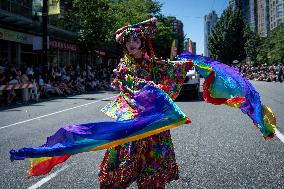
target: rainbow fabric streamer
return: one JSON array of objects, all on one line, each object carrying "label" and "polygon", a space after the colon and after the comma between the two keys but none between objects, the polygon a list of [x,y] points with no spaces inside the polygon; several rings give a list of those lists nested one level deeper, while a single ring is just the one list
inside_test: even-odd
[{"label": "rainbow fabric streamer", "polygon": [[224,104],[233,107],[239,108],[243,113],[248,115],[252,119],[254,124],[261,132],[264,138],[267,139],[274,137],[276,128],[276,119],[274,114],[270,108],[262,104],[261,105],[260,97],[258,93],[247,79],[246,79],[234,68],[221,63],[208,57],[193,54],[188,52],[184,52],[177,58],[185,60],[190,59],[199,72],[205,79],[203,86],[203,96],[205,101],[217,105]]},{"label": "rainbow fabric streamer", "polygon": [[108,122],[98,122],[74,125],[70,125],[60,129],[52,136],[48,138],[46,144],[38,147],[27,147],[17,150],[10,150],[10,156],[11,160],[23,160],[27,158],[31,161],[31,168],[27,171],[30,176],[38,176],[46,174],[56,165],[64,162],[72,155],[79,153],[104,149],[116,146],[128,142],[137,140],[178,126],[189,122],[191,122],[165,92],[147,83],[141,90],[134,94],[133,99],[135,102],[137,113],[137,117],[127,120]]},{"label": "rainbow fabric streamer", "polygon": [[[122,93],[108,106],[103,110],[118,120],[111,122],[98,122],[74,125],[70,125],[60,129],[52,136],[48,138],[46,144],[38,147],[28,147],[17,150],[10,150],[10,156],[11,160],[23,160],[27,158],[31,161],[31,168],[27,171],[30,176],[38,176],[46,174],[55,166],[66,161],[71,156],[78,153],[100,150],[116,146],[124,143],[141,139],[181,125],[187,123],[191,122],[179,108],[165,92],[149,82],[139,90],[134,92],[132,96],[127,96]],[[223,104],[232,107],[239,108],[242,112],[250,117],[265,139],[272,138],[275,134],[284,142],[284,137],[276,128],[276,119],[274,114],[269,107],[261,104],[260,97],[258,93],[250,83],[235,69],[210,58],[189,53],[184,53],[177,58],[191,61],[198,71],[205,79],[203,86],[203,96],[206,102],[218,105]]]}]

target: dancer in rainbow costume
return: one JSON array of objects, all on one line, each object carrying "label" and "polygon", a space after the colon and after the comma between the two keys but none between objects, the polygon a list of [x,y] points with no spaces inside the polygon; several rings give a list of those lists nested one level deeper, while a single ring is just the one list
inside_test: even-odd
[{"label": "dancer in rainbow costume", "polygon": [[252,119],[253,123],[261,132],[265,140],[271,138],[278,133],[275,116],[269,107],[262,104],[258,93],[250,83],[235,69],[207,57],[186,53],[179,56],[180,61],[168,62],[156,61],[151,42],[156,30],[156,17],[140,23],[125,26],[116,31],[116,40],[125,47],[125,56],[114,71],[116,75],[112,86],[120,90],[119,95],[101,110],[116,121],[104,122],[97,122],[74,125],[69,125],[60,129],[53,135],[49,137],[44,145],[37,147],[28,147],[17,150],[10,150],[11,161],[29,159],[32,167],[27,171],[30,176],[38,176],[46,174],[56,165],[64,162],[71,156],[79,153],[107,149],[100,167],[99,177],[101,184],[101,188],[125,188],[135,181],[139,188],[164,188],[167,183],[178,178],[178,167],[176,163],[174,151],[169,129],[192,122],[173,101],[178,95],[189,68],[194,65],[205,80],[203,87],[203,96],[206,102],[218,105],[222,104],[237,108]]}]

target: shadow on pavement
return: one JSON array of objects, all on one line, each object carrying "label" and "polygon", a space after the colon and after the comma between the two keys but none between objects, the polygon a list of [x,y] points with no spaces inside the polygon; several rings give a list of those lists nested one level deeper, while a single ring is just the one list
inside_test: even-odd
[{"label": "shadow on pavement", "polygon": [[[93,100],[98,100],[97,98],[87,97],[80,97],[79,95],[97,94],[101,94],[106,92],[115,94],[118,92],[111,90],[101,90],[99,91],[92,91],[84,93],[71,95],[65,96],[53,96],[45,98],[42,98],[38,101],[33,101],[17,103],[8,105],[4,105],[0,107],[0,111],[22,111],[20,110],[11,110],[13,109],[22,107],[27,106],[45,106],[38,103],[51,101],[54,102],[60,102],[60,99],[76,99]],[[106,101],[110,101],[108,100],[103,100]]]},{"label": "shadow on pavement", "polygon": [[203,93],[201,92],[199,92],[198,97],[198,98],[195,97],[189,93],[187,94],[180,94],[176,100],[175,98],[175,102],[191,102],[200,101],[204,101],[203,97]]}]

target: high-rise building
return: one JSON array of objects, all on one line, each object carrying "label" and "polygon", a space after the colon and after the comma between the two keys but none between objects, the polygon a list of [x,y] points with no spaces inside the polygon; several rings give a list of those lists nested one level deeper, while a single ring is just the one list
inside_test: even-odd
[{"label": "high-rise building", "polygon": [[230,0],[229,3],[230,6],[234,9],[239,9],[241,12],[242,16],[244,20],[250,27],[253,31],[256,31],[257,25],[256,26],[257,21],[256,16],[256,0]]},{"label": "high-rise building", "polygon": [[[172,29],[175,33],[177,35],[182,37],[183,38],[184,36],[183,25],[182,21],[178,20],[177,18],[172,16],[168,16],[166,20],[167,23]],[[179,53],[184,49],[181,49],[181,44],[184,45],[184,40],[180,41],[182,40],[175,39],[174,41],[177,54],[178,53]]]},{"label": "high-rise building", "polygon": [[270,30],[270,23],[269,6],[269,0],[257,0],[257,15],[258,33],[259,33],[261,37],[266,37]]},{"label": "high-rise building", "polygon": [[275,28],[281,24],[284,23],[284,0],[270,0],[269,3],[270,22],[270,30],[274,29]]},{"label": "high-rise building", "polygon": [[233,8],[234,9],[239,6],[239,1],[235,0],[229,0],[229,6]]},{"label": "high-rise building", "polygon": [[184,36],[183,25],[182,21],[179,20],[175,17],[170,16],[168,17],[167,18],[167,22],[168,22],[170,26],[177,35]]},{"label": "high-rise building", "polygon": [[196,42],[192,42],[192,53],[196,54]]},{"label": "high-rise building", "polygon": [[230,0],[229,3],[230,6],[234,9],[238,9],[241,11],[242,17],[246,20],[244,21],[249,21],[249,12],[250,14],[249,10],[250,0],[249,1],[247,0]]},{"label": "high-rise building", "polygon": [[207,56],[209,55],[208,46],[208,40],[211,34],[211,31],[212,29],[215,25],[217,23],[218,17],[215,11],[213,11],[207,15],[204,16],[204,55]]},{"label": "high-rise building", "polygon": [[262,37],[266,37],[271,30],[272,30],[281,24],[284,23],[284,0],[230,0],[229,5],[235,9],[238,8],[241,10],[242,15],[246,22],[250,27],[253,31],[257,31],[260,35]]},{"label": "high-rise building", "polygon": [[248,23],[252,31],[256,32],[257,30],[257,10],[256,12],[257,8],[257,1],[255,0],[249,0],[249,21]]}]

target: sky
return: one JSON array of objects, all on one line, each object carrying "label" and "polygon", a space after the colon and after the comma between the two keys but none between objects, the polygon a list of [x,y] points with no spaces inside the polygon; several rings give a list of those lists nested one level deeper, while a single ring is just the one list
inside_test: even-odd
[{"label": "sky", "polygon": [[228,0],[159,0],[157,1],[163,4],[162,8],[161,13],[166,16],[175,16],[177,19],[182,21],[184,26],[184,33],[186,36],[186,38],[190,38],[194,42],[196,42],[197,50],[197,54],[202,54],[204,51],[204,16],[209,14],[213,10],[215,10],[219,18],[223,11],[228,5]]}]

